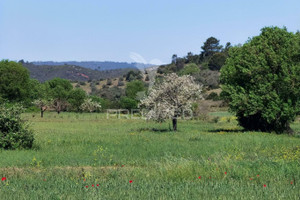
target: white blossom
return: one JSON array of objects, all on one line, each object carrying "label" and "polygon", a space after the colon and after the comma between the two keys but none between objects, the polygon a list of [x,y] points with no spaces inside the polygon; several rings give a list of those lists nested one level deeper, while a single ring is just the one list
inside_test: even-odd
[{"label": "white blossom", "polygon": [[99,110],[101,107],[100,103],[92,101],[92,99],[88,98],[89,99],[85,99],[84,103],[80,106],[80,110],[86,112],[93,112]]},{"label": "white blossom", "polygon": [[163,122],[167,119],[177,118],[183,115],[185,111],[189,111],[193,102],[197,99],[202,97],[201,93],[202,91],[202,85],[196,84],[193,77],[188,75],[180,76],[174,73],[168,75],[164,78],[163,82],[156,85],[149,91],[149,95],[145,98],[141,100],[140,107],[147,109],[146,118],[148,119],[152,119],[159,122]]}]

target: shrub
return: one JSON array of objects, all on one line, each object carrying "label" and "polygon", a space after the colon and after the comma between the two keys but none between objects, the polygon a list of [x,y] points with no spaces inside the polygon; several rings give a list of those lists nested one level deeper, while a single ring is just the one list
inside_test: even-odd
[{"label": "shrub", "polygon": [[124,86],[125,85],[123,81],[119,81],[118,84],[118,86]]},{"label": "shrub", "polygon": [[122,109],[129,109],[127,110],[136,109],[138,105],[138,104],[136,100],[128,97],[121,97],[120,100],[120,105]]},{"label": "shrub", "polygon": [[211,92],[206,98],[207,100],[211,100],[216,101],[221,100],[219,95],[217,93],[213,92]]},{"label": "shrub", "polygon": [[9,107],[6,105],[1,105],[0,108],[0,148],[5,149],[27,149],[32,148],[34,140],[34,136],[31,130],[28,129],[28,125],[23,121],[22,121],[20,116],[22,111],[24,111],[23,107],[16,105],[11,106]]},{"label": "shrub", "polygon": [[107,79],[107,83],[108,87],[110,85],[112,85],[112,80],[111,79]]},{"label": "shrub", "polygon": [[192,75],[200,72],[200,68],[195,64],[193,63],[189,63],[191,64],[187,64],[179,73],[179,75]]}]

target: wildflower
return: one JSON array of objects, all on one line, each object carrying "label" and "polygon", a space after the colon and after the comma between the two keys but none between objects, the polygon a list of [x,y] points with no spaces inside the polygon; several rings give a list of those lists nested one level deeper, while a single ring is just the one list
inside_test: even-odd
[{"label": "wildflower", "polygon": [[100,184],[97,184],[97,188],[99,185]]},{"label": "wildflower", "polygon": [[265,185],[264,183],[263,187],[267,187],[266,183]]},{"label": "wildflower", "polygon": [[4,177],[0,180],[5,181],[6,181],[6,177]]},{"label": "wildflower", "polygon": [[291,184],[293,184],[293,181],[291,181]]},{"label": "wildflower", "polygon": [[87,188],[88,188],[88,186],[84,186]]},{"label": "wildflower", "polygon": [[227,172],[225,172],[225,175],[227,175]]},{"label": "wildflower", "polygon": [[201,179],[201,176],[199,176],[198,179]]},{"label": "wildflower", "polygon": [[94,185],[91,186],[94,187]]},{"label": "wildflower", "polygon": [[250,178],[250,180],[253,180],[253,178]]},{"label": "wildflower", "polygon": [[134,181],[130,180],[129,183],[132,183]]},{"label": "wildflower", "polygon": [[259,174],[256,176],[259,177]]}]

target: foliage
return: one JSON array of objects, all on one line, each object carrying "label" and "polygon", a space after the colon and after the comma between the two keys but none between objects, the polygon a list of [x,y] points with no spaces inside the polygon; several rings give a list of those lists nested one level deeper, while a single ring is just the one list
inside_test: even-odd
[{"label": "foliage", "polygon": [[110,108],[111,102],[107,99],[101,98],[97,96],[92,95],[88,97],[91,99],[92,99],[92,101],[97,103],[101,105],[101,111],[103,111],[109,108]]},{"label": "foliage", "polygon": [[126,84],[122,81],[118,81],[118,85],[116,86],[124,86]]},{"label": "foliage", "polygon": [[146,89],[143,82],[138,80],[137,80],[130,82],[126,84],[126,87],[125,92],[126,96],[132,99],[136,99],[137,98],[137,94],[140,92],[142,92],[146,90]]},{"label": "foliage", "polygon": [[111,79],[107,79],[106,85],[107,84],[108,86],[112,85],[112,80]]},{"label": "foliage", "polygon": [[266,27],[261,30],[261,34],[251,39],[241,47],[234,47],[229,52],[229,57],[225,65],[221,71],[221,76],[223,95],[230,102],[229,104],[231,111],[235,112],[239,122],[245,129],[267,131],[274,131],[281,133],[290,130],[289,125],[295,118],[300,108],[300,62],[296,58],[300,53],[300,39],[293,33],[288,32],[285,28],[281,29],[277,27]]},{"label": "foliage", "polygon": [[106,87],[99,91],[98,91],[97,95],[103,98],[107,99],[111,101],[115,101],[121,98],[121,96],[125,96],[125,90],[116,86],[110,88],[106,88]]},{"label": "foliage", "polygon": [[27,69],[22,66],[22,64],[11,61],[5,60],[1,60],[3,61],[0,61],[0,95],[1,97],[10,101],[18,102],[26,100],[30,95],[30,84],[29,73]]},{"label": "foliage", "polygon": [[223,53],[215,53],[209,60],[209,61],[208,65],[210,70],[214,70],[219,71],[221,68],[225,63],[227,58],[227,54],[226,54],[222,52]]},{"label": "foliage", "polygon": [[125,77],[126,81],[130,81],[128,82],[136,80],[141,80],[143,77],[141,71],[137,70],[134,71],[132,70],[128,72]]},{"label": "foliage", "polygon": [[21,114],[24,110],[22,106],[15,105],[8,107],[4,104],[0,104],[0,148],[5,149],[27,149],[32,148],[34,140],[34,136],[32,131],[28,129],[28,127],[25,123],[21,118]]},{"label": "foliage", "polygon": [[61,110],[65,110],[68,104],[68,97],[72,89],[73,88],[69,80],[59,78],[55,78],[51,80],[46,82],[46,85],[49,96],[53,99],[53,105],[55,109],[59,114]]},{"label": "foliage", "polygon": [[220,96],[216,93],[215,92],[211,92],[206,98],[207,100],[211,100],[216,101],[221,100]]},{"label": "foliage", "polygon": [[208,87],[212,89],[215,89],[219,87],[219,79],[220,73],[217,71],[205,70],[201,70],[200,72],[194,75],[196,83],[197,82],[203,84],[203,85]]},{"label": "foliage", "polygon": [[194,82],[194,78],[188,75],[185,75],[180,77],[174,73],[167,75],[162,83],[157,85],[150,90],[148,97],[141,100],[140,107],[147,109],[146,117],[149,119],[153,119],[159,122],[163,122],[167,119],[173,119],[173,129],[176,130],[177,126],[177,118],[186,114],[186,111],[191,111],[192,104],[197,98],[201,97],[202,86],[199,85]]},{"label": "foliage", "polygon": [[68,97],[68,101],[70,104],[72,108],[73,109],[77,111],[78,111],[80,110],[80,106],[84,103],[87,96],[85,91],[79,88],[78,88],[71,90],[69,95]]},{"label": "foliage", "polygon": [[189,63],[191,64],[188,64],[185,66],[184,67],[179,73],[179,75],[192,75],[200,72],[200,68],[194,63]]},{"label": "foliage", "polygon": [[138,102],[136,100],[129,97],[121,97],[120,100],[120,105],[121,109],[126,109],[130,110],[132,109],[136,109],[138,105]]},{"label": "foliage", "polygon": [[214,55],[215,53],[220,52],[223,47],[219,43],[220,41],[214,37],[211,37],[209,38],[205,41],[203,46],[201,47],[202,51],[202,54],[201,54],[203,58],[210,57]]}]

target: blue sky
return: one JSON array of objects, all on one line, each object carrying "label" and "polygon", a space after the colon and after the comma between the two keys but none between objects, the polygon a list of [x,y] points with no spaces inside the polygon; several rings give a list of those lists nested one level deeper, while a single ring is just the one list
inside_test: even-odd
[{"label": "blue sky", "polygon": [[68,61],[72,60],[79,61],[123,61],[132,62],[137,59],[155,63],[168,63],[173,53],[183,56],[188,52],[199,53],[203,43],[208,37],[213,36],[221,40],[222,45],[229,41],[233,44],[244,43],[248,38],[259,34],[261,28],[265,26],[286,26],[288,30],[294,32],[300,29],[300,0],[294,0],[202,0],[174,0],[170,1],[156,0],[113,0],[109,1],[95,0],[0,0],[0,59],[39,61]]}]

